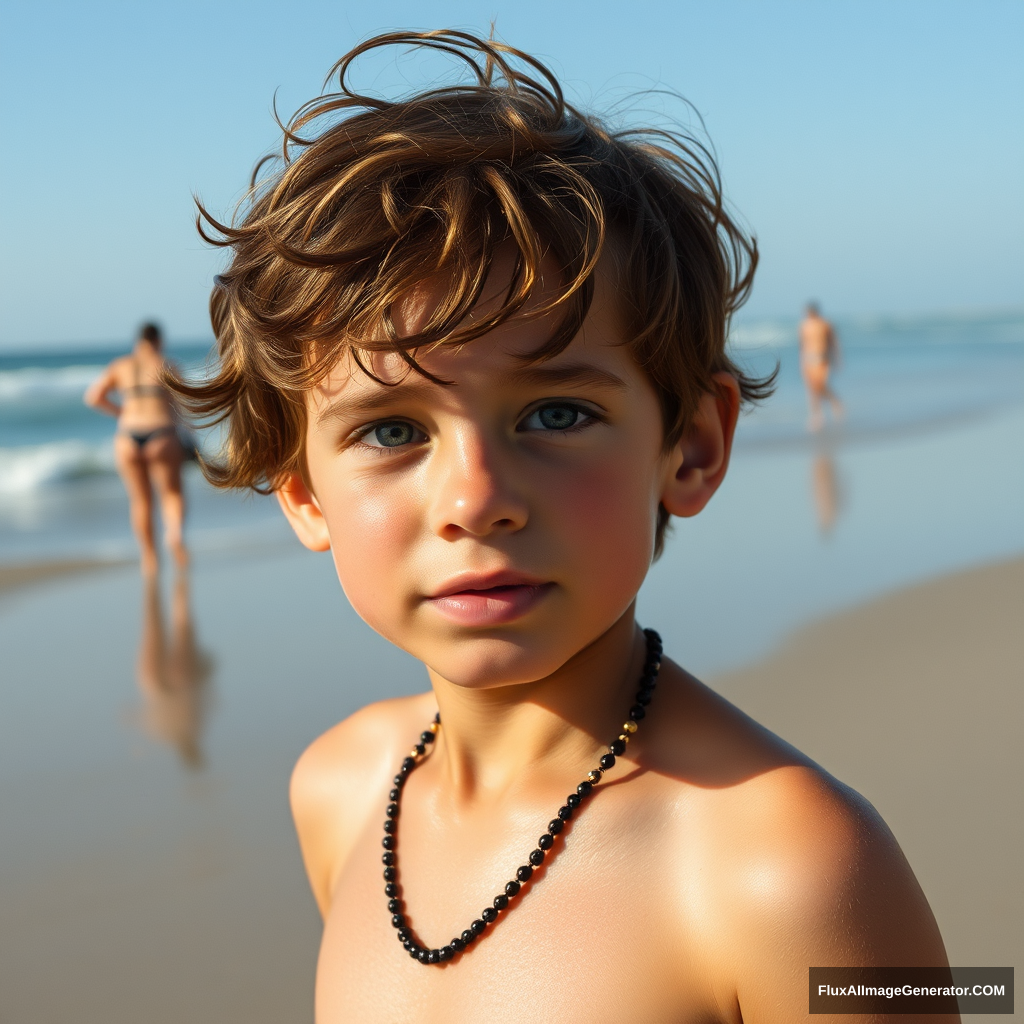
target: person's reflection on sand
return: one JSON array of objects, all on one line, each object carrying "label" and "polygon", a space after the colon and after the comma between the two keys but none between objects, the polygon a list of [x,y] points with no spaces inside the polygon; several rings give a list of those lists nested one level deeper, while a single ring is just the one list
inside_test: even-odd
[{"label": "person's reflection on sand", "polygon": [[202,767],[201,737],[210,697],[208,683],[213,667],[212,659],[199,648],[191,618],[187,574],[178,574],[174,582],[169,636],[164,627],[159,578],[153,575],[144,579],[142,627],[137,663],[137,682],[144,701],[138,722],[151,737],[175,747],[185,764],[193,768]]},{"label": "person's reflection on sand", "polygon": [[814,457],[811,474],[812,494],[819,530],[822,536],[826,537],[830,534],[836,523],[842,508],[844,496],[835,461],[827,450],[819,450]]}]

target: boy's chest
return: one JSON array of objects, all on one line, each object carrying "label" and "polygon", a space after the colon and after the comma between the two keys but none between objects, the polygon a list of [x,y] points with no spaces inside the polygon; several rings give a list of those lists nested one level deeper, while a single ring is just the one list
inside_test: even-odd
[{"label": "boy's chest", "polygon": [[[680,914],[663,866],[664,844],[645,836],[600,831],[596,820],[593,829],[577,824],[523,893],[469,949],[446,964],[425,965],[413,960],[398,941],[387,908],[378,836],[363,836],[337,886],[324,932],[317,977],[317,1024],[478,1021],[509,1022],[551,1020],[617,1024],[719,1020],[701,957]],[[424,944],[440,946],[462,932],[505,884],[501,868],[454,854],[434,859],[414,847],[400,864],[403,896],[409,921]],[[494,861],[515,865],[516,852],[498,851]]]}]

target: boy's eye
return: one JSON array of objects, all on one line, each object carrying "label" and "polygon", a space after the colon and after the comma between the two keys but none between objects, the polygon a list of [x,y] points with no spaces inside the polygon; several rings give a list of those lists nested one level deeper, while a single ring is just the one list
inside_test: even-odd
[{"label": "boy's eye", "polygon": [[565,403],[552,403],[533,410],[521,423],[519,430],[564,431],[581,425],[594,417],[589,411],[581,406]]},{"label": "boy's eye", "polygon": [[420,431],[411,424],[405,421],[385,421],[370,428],[361,438],[362,442],[372,447],[395,448],[410,444],[419,439]]}]

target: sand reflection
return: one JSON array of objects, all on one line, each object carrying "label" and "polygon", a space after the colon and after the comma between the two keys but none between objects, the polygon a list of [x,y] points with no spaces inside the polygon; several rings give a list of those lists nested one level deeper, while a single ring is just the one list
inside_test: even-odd
[{"label": "sand reflection", "polygon": [[812,498],[820,534],[825,538],[833,531],[845,504],[845,497],[836,462],[830,451],[819,448],[813,460],[811,470],[811,482]]},{"label": "sand reflection", "polygon": [[172,589],[170,629],[165,629],[159,578],[155,576],[143,579],[142,627],[136,667],[137,683],[144,702],[137,722],[150,737],[176,749],[184,764],[192,768],[201,768],[203,763],[201,740],[211,696],[209,682],[213,669],[213,659],[199,647],[191,614],[188,575],[183,573],[177,576]]}]

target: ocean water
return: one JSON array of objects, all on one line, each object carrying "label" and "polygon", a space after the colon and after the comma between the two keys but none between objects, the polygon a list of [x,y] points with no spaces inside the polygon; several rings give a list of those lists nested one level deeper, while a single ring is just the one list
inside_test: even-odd
[{"label": "ocean water", "polygon": [[[84,391],[110,361],[125,350],[101,348],[60,353],[0,355],[0,565],[63,558],[95,558],[115,560],[132,557],[136,549],[127,522],[127,501],[115,471],[113,455],[114,420],[90,409],[81,402]],[[185,466],[185,486],[188,499],[187,534],[196,553],[270,547],[292,543],[273,499],[218,491],[206,484],[195,463]],[[172,347],[168,355],[187,376],[202,374],[210,353],[208,344]],[[205,450],[216,448],[216,439],[200,434],[196,442]]]},{"label": "ocean water", "polygon": [[[785,453],[835,453],[880,441],[942,430],[1019,406],[1024,400],[1024,311],[978,316],[838,321],[844,359],[834,382],[849,412],[844,422],[813,438],[806,432],[806,405],[798,367],[795,320],[746,323],[734,327],[731,344],[735,357],[757,374],[779,367],[778,390],[768,402],[743,416],[737,435],[737,459],[781,458]],[[111,348],[60,353],[0,355],[0,565],[66,557],[129,558],[135,549],[128,529],[126,500],[115,473],[112,453],[113,421],[86,408],[80,399],[86,387],[118,351]],[[186,467],[190,544],[197,553],[294,545],[273,500],[214,491],[193,465]],[[187,375],[201,373],[210,352],[206,344],[172,348],[170,354]],[[216,447],[214,438],[199,438],[204,448]]]}]

